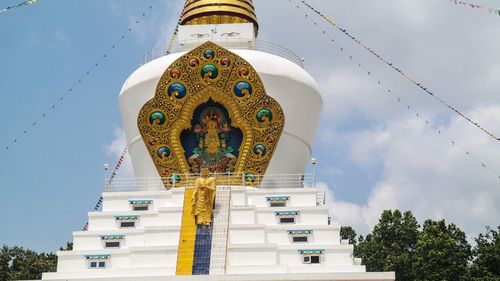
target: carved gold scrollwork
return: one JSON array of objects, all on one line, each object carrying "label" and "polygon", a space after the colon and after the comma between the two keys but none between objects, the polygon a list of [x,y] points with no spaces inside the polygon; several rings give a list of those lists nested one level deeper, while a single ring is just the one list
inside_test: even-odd
[{"label": "carved gold scrollwork", "polygon": [[[263,83],[255,69],[245,60],[237,55],[211,42],[206,42],[178,59],[167,68],[157,85],[155,96],[142,107],[138,117],[138,125],[142,138],[157,169],[160,176],[165,178],[164,183],[166,187],[188,185],[180,175],[189,174],[190,168],[181,139],[181,132],[190,128],[193,115],[197,107],[210,100],[223,106],[227,111],[233,127],[241,130],[243,137],[238,152],[236,163],[230,173],[245,174],[245,183],[258,185],[259,176],[264,174],[271,159],[284,127],[285,121],[282,109],[276,100],[266,94]],[[242,184],[242,177],[234,177],[231,184]]]}]

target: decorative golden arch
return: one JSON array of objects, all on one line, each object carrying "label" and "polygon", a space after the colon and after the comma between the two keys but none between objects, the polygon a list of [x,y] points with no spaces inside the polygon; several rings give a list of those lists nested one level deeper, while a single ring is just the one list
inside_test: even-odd
[{"label": "decorative golden arch", "polygon": [[187,184],[179,175],[190,174],[190,168],[181,139],[181,132],[190,128],[194,112],[198,106],[211,100],[221,105],[227,110],[233,126],[241,130],[243,136],[232,174],[244,174],[247,178],[252,179],[264,174],[272,157],[284,127],[285,121],[282,109],[278,102],[266,94],[262,81],[256,71],[246,60],[214,43],[206,42],[173,62],[162,75],[156,89],[155,96],[142,107],[138,117],[138,126],[143,140],[161,177],[165,178],[164,182],[167,188],[175,184],[181,186]]}]

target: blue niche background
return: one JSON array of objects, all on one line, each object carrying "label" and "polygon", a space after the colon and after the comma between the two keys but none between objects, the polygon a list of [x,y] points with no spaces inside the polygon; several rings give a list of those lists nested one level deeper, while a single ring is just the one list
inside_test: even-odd
[{"label": "blue niche background", "polygon": [[232,126],[227,109],[221,104],[209,99],[209,101],[198,106],[194,112],[191,121],[191,128],[183,131],[181,134],[181,142],[185,152],[185,156],[189,164],[191,173],[199,173],[202,165],[207,165],[211,172],[222,173],[233,172],[239,155],[239,151],[242,143],[243,135],[241,130]]}]

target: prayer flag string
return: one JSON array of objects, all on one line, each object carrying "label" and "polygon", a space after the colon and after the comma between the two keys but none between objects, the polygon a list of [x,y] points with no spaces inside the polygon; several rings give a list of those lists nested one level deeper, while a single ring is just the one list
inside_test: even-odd
[{"label": "prayer flag string", "polygon": [[[0,156],[4,153],[10,149],[32,130],[39,126],[39,125],[43,119],[47,118],[48,115],[54,112],[56,108],[62,103],[67,96],[75,91],[82,83],[86,81],[89,76],[95,72],[97,68],[101,66],[104,60],[108,59],[109,57],[115,50],[134,29],[131,24],[115,41],[106,51],[103,55],[101,55],[95,63],[86,71],[82,73],[78,79],[74,81],[72,85],[48,107],[34,120],[23,130],[8,143],[0,148]],[[146,12],[147,10],[151,11],[153,6],[149,6],[146,10],[140,14],[134,22],[136,26],[140,24],[141,20],[146,17]]]},{"label": "prayer flag string", "polygon": [[[118,171],[121,167],[122,164],[125,159],[126,155],[128,152],[128,146],[125,146],[125,147],[116,164],[109,179],[107,181],[108,186],[112,183],[116,176]],[[174,45],[175,40],[176,40],[179,29],[179,28],[181,21],[182,13],[181,16],[180,16],[173,34],[170,39],[169,44],[167,48],[165,53],[166,55],[170,54]],[[97,211],[101,205],[103,200],[102,196],[101,196],[98,201],[95,207],[94,208],[95,211]],[[83,228],[83,231],[87,231],[89,223],[87,221]]]},{"label": "prayer flag string", "polygon": [[[425,126],[431,129],[434,133],[448,138],[450,144],[453,148],[457,148],[463,151],[464,155],[468,156],[471,159],[479,164],[483,168],[500,180],[500,173],[495,171],[484,161],[477,157],[469,151],[461,147],[455,140],[455,139],[447,135],[430,121],[426,119],[424,115],[415,110],[415,108],[405,101],[402,97],[398,95],[387,86],[371,71],[362,64],[348,51],[335,40],[333,36],[329,34],[326,30],[322,29],[322,34],[328,38],[329,42],[337,47],[340,51],[342,53],[346,55],[350,61],[353,61],[357,67],[361,68],[364,72],[376,82],[379,87],[384,87],[387,94],[393,97],[397,103],[403,105],[406,109],[410,111],[414,114],[416,118],[425,122]],[[313,21],[313,25],[318,28],[319,24],[318,23]],[[308,17],[307,11],[304,11],[305,17],[307,21]],[[295,6],[300,9],[299,5]]]},{"label": "prayer flag string", "polygon": [[325,20],[331,25],[340,31],[350,39],[366,50],[372,54],[385,64],[416,86],[432,97],[437,101],[442,104],[474,126],[478,128],[489,136],[497,141],[500,141],[500,137],[499,137],[492,132],[488,130],[472,119],[441,98],[435,93],[430,90],[425,86],[421,83],[417,81],[411,76],[407,73],[390,62],[377,53],[372,49],[363,43],[349,32],[345,29],[340,27],[335,21],[310,5],[307,1],[303,0],[298,0],[308,8],[314,12]]},{"label": "prayer flag string", "polygon": [[170,39],[168,46],[166,50],[166,55],[170,54],[172,51],[174,44],[175,40],[176,40],[179,29],[179,27],[181,23],[181,18],[179,18],[179,21],[178,21],[175,29],[173,34]]},{"label": "prayer flag string", "polygon": [[125,159],[126,155],[128,151],[128,146],[126,146],[123,151],[119,158],[111,175],[108,181],[110,181],[107,183],[111,183],[114,179],[116,176],[116,175],[122,164]]},{"label": "prayer flag string", "polygon": [[37,3],[37,0],[28,0],[30,1],[25,1],[16,5],[6,7],[6,8],[0,10],[0,13],[6,12],[13,9],[18,8],[25,6],[31,5]]},{"label": "prayer flag string", "polygon": [[[126,155],[128,152],[128,146],[125,146],[125,147],[118,160],[109,179],[107,180],[107,184],[111,184],[114,179],[115,178],[118,171],[121,167],[123,162],[125,159]],[[93,210],[98,211],[101,206],[103,201],[103,197],[101,196],[100,196]],[[88,221],[87,221],[82,230],[87,232],[88,228]]]},{"label": "prayer flag string", "polygon": [[169,43],[165,51],[165,55],[169,55],[172,51],[174,46],[175,41],[176,41],[180,25],[181,25],[182,15],[182,11],[181,14],[180,13],[179,18],[173,33],[169,41]]},{"label": "prayer flag string", "polygon": [[482,5],[476,4],[470,2],[462,1],[450,0],[446,0],[444,1],[449,2],[456,5],[460,5],[475,9],[477,9],[493,14],[500,16],[500,9],[490,8]]}]

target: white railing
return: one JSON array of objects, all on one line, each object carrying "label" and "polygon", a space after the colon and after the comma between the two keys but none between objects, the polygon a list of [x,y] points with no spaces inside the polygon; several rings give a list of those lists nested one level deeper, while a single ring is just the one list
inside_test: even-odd
[{"label": "white railing", "polygon": [[[252,40],[237,38],[232,38],[224,41],[217,41],[218,45],[220,43],[223,47],[231,49],[245,49],[261,51],[282,57],[304,68],[303,59],[290,50],[286,48],[270,42],[261,40]],[[154,48],[146,52],[141,58],[140,65],[143,65],[155,59],[159,58],[168,54],[167,52],[169,45],[165,44]],[[201,40],[194,39],[175,43],[172,46],[170,53],[186,51],[186,46],[204,42]]]},{"label": "white railing", "polygon": [[[237,186],[265,188],[298,188],[315,187],[315,181],[314,174],[274,174],[262,176],[261,175],[237,174],[212,174],[216,179],[216,184],[223,186]],[[159,191],[181,187],[194,187],[196,179],[200,178],[200,174],[187,174],[185,175],[175,175],[169,178],[116,178],[111,181],[108,179],[105,180],[105,192],[151,191]]]},{"label": "white railing", "polygon": [[318,190],[316,194],[316,202],[318,206],[321,206],[326,205],[326,191],[320,191]]}]

